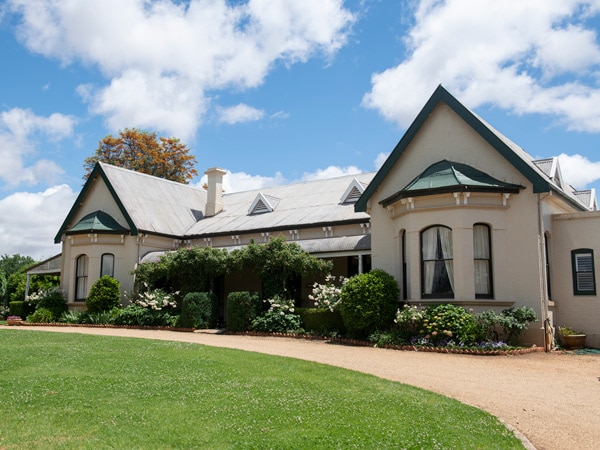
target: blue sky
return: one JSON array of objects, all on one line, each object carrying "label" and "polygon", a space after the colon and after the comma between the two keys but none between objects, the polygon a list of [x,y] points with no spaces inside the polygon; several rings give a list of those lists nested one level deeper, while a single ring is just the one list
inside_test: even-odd
[{"label": "blue sky", "polygon": [[600,187],[600,157],[597,150],[600,134],[600,38],[600,0],[494,0],[424,0],[416,1],[354,0],[149,1],[135,0],[87,0],[83,3],[57,0],[5,0],[0,5],[0,125],[0,254],[18,253],[42,259],[61,252],[52,240],[82,186],[83,162],[105,135],[130,127],[159,131],[160,135],[180,137],[196,155],[198,173],[216,165],[227,170],[225,189],[229,192],[377,169],[439,83],[444,85],[455,97],[536,158],[560,156],[564,179],[579,189]]}]

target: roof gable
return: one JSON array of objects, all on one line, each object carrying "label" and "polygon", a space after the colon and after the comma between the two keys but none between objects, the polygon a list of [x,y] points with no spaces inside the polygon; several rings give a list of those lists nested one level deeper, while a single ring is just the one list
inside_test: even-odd
[{"label": "roof gable", "polygon": [[427,120],[437,105],[441,102],[445,104],[520,172],[526,178],[533,184],[533,193],[547,192],[551,189],[548,182],[533,164],[527,160],[525,152],[505,137],[495,130],[462,104],[445,89],[440,84],[409,127],[388,158],[355,204],[355,211],[366,211],[368,201],[392,169],[398,160]]},{"label": "roof gable", "polygon": [[360,183],[356,178],[354,178],[344,193],[341,198],[340,203],[344,204],[345,203],[353,203],[357,201],[365,190],[365,186]]},{"label": "roof gable", "polygon": [[269,212],[273,211],[279,202],[278,198],[270,196],[266,196],[260,192],[259,192],[250,207],[248,211],[248,215],[256,214],[260,214]]},{"label": "roof gable", "polygon": [[117,205],[120,211],[124,216],[131,235],[138,235],[138,229],[115,191],[104,171],[102,163],[97,163],[88,178],[55,237],[54,242],[60,244],[62,235],[66,232],[69,225],[72,221],[77,212],[83,204],[87,195],[93,184],[97,181],[98,177],[105,183],[113,199]]}]

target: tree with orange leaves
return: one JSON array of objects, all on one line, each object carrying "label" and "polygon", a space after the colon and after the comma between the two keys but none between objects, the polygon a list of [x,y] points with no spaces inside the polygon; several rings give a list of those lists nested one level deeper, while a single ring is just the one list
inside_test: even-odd
[{"label": "tree with orange leaves", "polygon": [[194,156],[189,153],[190,149],[176,138],[157,137],[157,133],[140,130],[134,128],[121,131],[117,137],[109,135],[101,140],[98,147],[93,155],[85,159],[84,167],[85,171],[84,179],[88,178],[95,165],[98,161],[178,182],[188,184],[191,179],[198,174],[194,167],[196,160]]}]

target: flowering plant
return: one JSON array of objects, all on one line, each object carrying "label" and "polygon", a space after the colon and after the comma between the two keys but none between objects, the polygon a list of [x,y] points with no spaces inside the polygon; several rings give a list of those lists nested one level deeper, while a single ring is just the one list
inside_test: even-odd
[{"label": "flowering plant", "polygon": [[283,299],[276,295],[272,298],[267,300],[263,300],[264,303],[269,303],[270,307],[265,313],[253,320],[252,325],[253,330],[264,332],[285,332],[294,331],[300,329],[301,324],[300,317],[295,312],[293,300]]},{"label": "flowering plant", "polygon": [[134,301],[136,305],[153,310],[158,311],[169,308],[174,309],[178,306],[173,296],[176,295],[180,292],[176,292],[172,294],[168,294],[161,289],[152,289],[154,290],[143,292],[138,294],[139,298]]},{"label": "flowering plant", "polygon": [[347,283],[348,279],[342,276],[339,276],[338,281],[341,286],[335,286],[336,277],[330,274],[325,277],[325,284],[320,284],[316,282],[313,285],[312,294],[307,297],[313,301],[316,307],[327,308],[332,312],[338,306],[341,300],[341,295],[342,287]]},{"label": "flowering plant", "polygon": [[18,316],[12,315],[14,316],[9,316],[8,315],[7,320],[21,320],[23,319],[19,316]]}]

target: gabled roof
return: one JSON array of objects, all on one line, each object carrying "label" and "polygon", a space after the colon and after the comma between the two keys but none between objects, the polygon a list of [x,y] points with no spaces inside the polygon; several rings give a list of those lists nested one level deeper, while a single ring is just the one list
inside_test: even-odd
[{"label": "gabled roof", "polygon": [[524,177],[532,183],[534,193],[555,191],[575,207],[581,210],[586,209],[583,205],[575,196],[565,192],[558,186],[541,170],[533,163],[533,159],[521,148],[500,133],[463,105],[445,89],[440,84],[405,133],[363,194],[355,204],[356,211],[366,211],[368,201],[392,169],[405,150],[427,120],[430,115],[440,102],[445,104],[463,120],[489,144],[519,171]]},{"label": "gabled roof", "polygon": [[110,215],[103,211],[98,210],[85,216],[77,222],[74,226],[69,228],[66,233],[68,234],[87,233],[107,233],[128,232],[129,230],[121,225]]},{"label": "gabled roof", "polygon": [[94,183],[102,180],[105,184],[119,210],[125,219],[130,234],[135,235],[144,232],[176,237],[184,235],[185,231],[203,216],[206,202],[206,191],[194,187],[103,163],[97,163],[82,189],[74,204],[58,232],[54,242],[59,243],[63,234],[70,230],[74,218],[84,202]]},{"label": "gabled roof", "polygon": [[468,191],[473,192],[485,192],[518,193],[523,186],[504,182],[496,179],[491,176],[468,165],[446,160],[442,160],[430,166],[401,190],[380,202],[384,207],[402,198],[444,193]]}]

